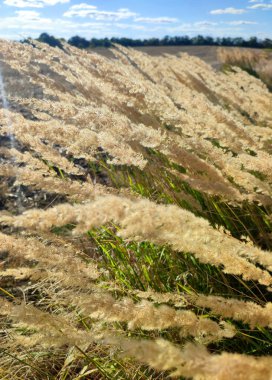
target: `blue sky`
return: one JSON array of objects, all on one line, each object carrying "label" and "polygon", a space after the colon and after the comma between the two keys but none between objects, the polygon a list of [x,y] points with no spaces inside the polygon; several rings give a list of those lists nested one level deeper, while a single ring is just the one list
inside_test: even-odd
[{"label": "blue sky", "polygon": [[255,35],[261,38],[272,38],[272,0],[144,0],[26,0],[0,0],[0,38],[18,39],[29,36],[36,37],[42,32],[47,32],[58,37],[68,38],[74,35],[79,35],[87,38],[121,36],[137,38],[162,37],[166,35],[194,35],[199,34],[217,36],[237,36],[248,37]]}]

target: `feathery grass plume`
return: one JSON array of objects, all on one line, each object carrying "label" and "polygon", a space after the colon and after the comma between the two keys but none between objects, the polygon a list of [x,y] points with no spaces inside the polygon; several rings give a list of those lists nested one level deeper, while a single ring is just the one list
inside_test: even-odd
[{"label": "feathery grass plume", "polygon": [[20,166],[26,166],[34,170],[38,170],[44,174],[49,172],[49,168],[47,164],[35,157],[29,152],[28,151],[22,152],[14,148],[12,148],[8,149],[3,147],[1,148],[0,149],[0,154],[3,159],[11,164],[14,164]]},{"label": "feathery grass plume", "polygon": [[206,342],[216,341],[225,338],[232,338],[235,334],[235,328],[225,323],[219,325],[215,322],[209,319],[199,317],[191,311],[176,310],[166,305],[156,306],[150,302],[144,301],[134,304],[133,300],[129,298],[124,298],[118,301],[109,294],[97,293],[99,294],[78,294],[73,300],[68,294],[67,300],[81,308],[84,315],[88,315],[94,318],[109,322],[127,322],[129,330],[139,328],[145,330],[163,330],[175,327],[180,328],[180,337],[194,336]]},{"label": "feathery grass plume", "polygon": [[[0,168],[0,175],[4,177],[16,177],[16,183],[25,185],[33,188],[67,196],[69,199],[77,201],[83,201],[93,199],[97,195],[109,194],[111,193],[115,194],[119,193],[117,189],[105,186],[98,183],[94,184],[90,179],[83,183],[65,178],[65,181],[57,177],[55,173],[49,172],[44,173],[41,171],[34,171],[27,167],[15,168],[10,165],[2,165]],[[120,194],[129,195],[129,191],[124,190],[123,192],[121,189]]]},{"label": "feathery grass plume", "polygon": [[92,228],[113,221],[120,224],[121,228],[119,235],[125,238],[132,239],[139,241],[148,240],[160,244],[170,244],[175,250],[187,252],[191,252],[202,262],[218,266],[223,265],[225,273],[240,275],[246,280],[255,280],[264,285],[272,285],[272,277],[268,272],[257,267],[243,257],[249,258],[271,268],[271,258],[259,249],[249,247],[233,238],[213,229],[205,219],[195,217],[192,213],[174,206],[157,205],[147,200],[140,200],[132,201],[125,198],[114,196],[100,197],[92,203],[74,206],[67,204],[57,206],[47,210],[30,210],[16,217],[4,216],[0,217],[0,223],[12,224],[16,227],[30,228],[43,231],[48,230],[54,226],[61,226],[71,223],[77,223],[73,233],[81,233],[86,232]]},{"label": "feathery grass plume", "polygon": [[[48,63],[41,53],[41,49],[47,52],[48,57],[52,57],[50,70],[55,73],[64,72],[66,76],[65,79],[65,91],[61,91],[56,80],[56,75],[51,78],[50,87],[55,89],[54,95],[58,94],[59,100],[54,108],[52,105],[52,100],[48,99],[44,99],[45,108],[49,108],[47,104],[50,101],[51,113],[50,117],[46,111],[45,116],[49,121],[47,138],[50,136],[50,130],[52,130],[52,121],[56,124],[56,116],[53,112],[58,105],[58,103],[62,103],[62,111],[61,118],[63,123],[56,128],[62,128],[63,132],[57,135],[64,136],[66,131],[64,127],[67,125],[67,135],[71,139],[68,132],[69,127],[67,121],[64,125],[63,121],[69,120],[69,125],[71,125],[71,108],[73,113],[72,121],[75,125],[74,130],[78,129],[80,135],[82,127],[86,129],[92,129],[88,134],[98,134],[100,144],[106,149],[115,157],[108,161],[117,164],[132,163],[144,169],[147,160],[131,147],[131,144],[125,140],[131,139],[131,134],[138,122],[143,120],[143,116],[151,111],[149,105],[154,103],[154,99],[158,102],[160,93],[164,107],[156,107],[156,112],[165,112],[167,103],[171,109],[166,112],[178,115],[173,120],[165,119],[165,123],[182,125],[182,131],[186,134],[195,138],[189,143],[190,146],[195,139],[199,141],[200,133],[204,133],[204,137],[211,138],[220,139],[224,146],[228,147],[233,150],[232,145],[237,144],[235,151],[243,145],[245,150],[249,144],[253,146],[253,142],[258,144],[258,138],[250,134],[250,130],[246,132],[238,115],[230,118],[230,113],[215,105],[201,93],[200,99],[195,98],[199,95],[199,91],[194,92],[195,103],[192,108],[192,91],[190,82],[183,91],[182,109],[188,96],[189,102],[186,106],[186,115],[177,108],[174,103],[165,92],[168,87],[159,83],[147,79],[135,66],[120,63],[119,69],[110,61],[96,55],[80,54],[72,48],[67,47],[67,52],[71,50],[71,54],[67,57],[64,52],[58,52],[60,55],[56,61],[56,51],[49,48],[43,48],[37,44],[38,49],[31,49],[31,55],[38,55],[34,65],[24,54],[19,48],[13,55],[17,53],[17,59],[25,61],[24,74],[31,77],[36,73],[32,80],[38,84],[37,67],[40,64],[46,65]],[[246,191],[255,193],[256,199],[260,199],[256,191],[269,194],[268,189],[255,177],[249,173],[238,172],[237,165],[233,168],[229,164],[227,168],[227,176],[232,177],[236,176],[239,183],[241,177],[241,185]],[[134,116],[130,113],[134,110],[124,108],[124,102],[131,102],[132,98],[138,93],[142,93],[143,98],[139,104],[134,103],[134,107],[142,108],[141,112]],[[170,78],[173,73],[167,69],[163,69],[161,66],[168,66],[163,64],[164,60],[169,64],[181,67],[181,61],[170,57],[163,59],[160,69],[160,73],[165,73],[165,79]],[[213,85],[216,80],[216,88],[218,88],[215,74],[206,66],[197,61],[194,65],[197,73],[200,67],[205,70],[205,78],[208,74],[212,77],[209,85]],[[47,128],[41,127],[37,129],[40,123],[31,122],[31,128],[36,130],[35,135],[45,134]],[[148,115],[152,128],[159,127],[157,116],[152,115]],[[149,62],[149,66],[155,66],[153,58],[141,54],[141,62]],[[207,120],[205,128],[203,128],[203,115],[211,117],[214,112],[217,116],[212,120]],[[90,92],[86,95],[86,88],[92,88],[92,93],[96,94],[95,102],[90,102]],[[184,62],[183,72],[183,76],[188,77],[188,62]],[[69,149],[70,142],[66,143],[68,137],[64,137],[63,145],[65,149]],[[269,100],[269,96],[264,91],[262,94],[262,102]],[[64,57],[69,64],[63,69],[61,61]],[[118,99],[116,112],[112,114],[111,109]],[[71,91],[77,89],[79,90],[76,100]],[[126,88],[131,88],[128,95],[124,90],[123,83],[126,83]],[[13,65],[16,60],[11,55],[9,63]],[[224,123],[218,121],[219,116],[223,114]],[[80,62],[82,74],[78,69],[78,60]],[[207,112],[207,105],[215,110]],[[183,177],[186,181],[194,174],[191,172],[189,177]],[[140,105],[144,102],[146,97],[147,104],[143,107]],[[115,139],[115,132],[119,136],[118,143]],[[82,80],[84,76],[85,88],[82,88]],[[55,136],[55,142],[61,143],[59,138]],[[143,82],[145,83],[146,91],[142,91]],[[192,64],[192,58],[186,57],[190,64]],[[99,88],[99,93],[93,88],[97,85]],[[104,105],[98,105],[98,97]],[[199,74],[198,81],[202,78],[204,74]],[[48,86],[44,84],[44,91],[48,90]],[[20,123],[19,128],[23,125],[27,125],[29,123]],[[214,132],[217,127],[218,134],[214,136]],[[141,144],[139,135],[136,140]],[[225,171],[220,181],[222,181],[223,176],[227,177]],[[214,161],[212,161],[210,166],[214,167]],[[104,125],[107,125],[107,131],[104,130]],[[172,138],[167,145],[171,146]],[[119,149],[121,141],[123,149]],[[190,119],[187,131],[186,125]],[[257,147],[251,147],[258,152]],[[78,111],[74,108],[77,103]],[[129,50],[127,54],[134,54]],[[67,108],[67,104],[71,104],[71,107]],[[237,88],[234,93],[241,90]],[[201,184],[200,180],[194,182]],[[15,100],[20,102],[20,97]],[[88,142],[89,148],[92,141]],[[49,78],[41,78],[46,81]],[[35,99],[31,104],[35,105]],[[195,113],[199,107],[199,113]],[[41,117],[41,111],[39,111],[39,117]],[[84,158],[83,148],[81,152]],[[216,154],[221,158],[222,154]],[[179,82],[175,81],[177,87]],[[249,108],[252,110],[252,103]],[[90,66],[90,61],[94,64]],[[219,79],[223,82],[223,77]],[[189,120],[184,120],[185,116]],[[223,132],[228,128],[228,132]],[[122,154],[125,150],[126,155]],[[119,140],[122,135],[122,141]],[[267,159],[262,162],[268,162]],[[233,98],[229,97],[228,101]],[[101,97],[103,92],[103,100]],[[220,125],[223,124],[224,128]]]},{"label": "feathery grass plume", "polygon": [[[46,346],[48,345],[60,347],[66,344],[73,346],[76,345],[86,345],[87,342],[91,343],[91,334],[85,331],[77,329],[73,323],[73,320],[69,319],[70,315],[65,316],[54,315],[44,312],[33,306],[24,304],[14,305],[7,301],[0,300],[1,304],[1,314],[6,315],[16,322],[20,326],[26,326],[37,330],[42,336],[43,340],[39,342],[34,336],[33,345],[40,344]],[[29,338],[29,344],[32,342]]]},{"label": "feathery grass plume", "polygon": [[[228,368],[232,368],[232,373],[238,376],[246,376],[251,371],[252,379],[255,379],[262,374],[264,379],[269,379],[270,370],[269,365],[272,359],[266,358],[252,359],[242,355],[223,353],[220,355],[210,355],[203,346],[195,346],[191,344],[186,344],[182,351],[169,342],[161,339],[156,341],[149,341],[145,340],[139,341],[111,335],[109,332],[102,333],[98,331],[93,333],[78,330],[69,323],[65,318],[58,316],[51,316],[47,313],[42,312],[31,306],[20,305],[15,307],[10,303],[6,301],[1,301],[1,309],[3,313],[9,315],[20,324],[34,327],[39,329],[43,337],[41,344],[59,346],[65,344],[82,346],[93,341],[100,341],[105,344],[120,346],[125,355],[132,355],[138,360],[145,363],[158,370],[163,371],[172,371],[172,376],[183,376],[196,378],[219,379],[224,379],[227,374],[229,375]],[[36,340],[34,335],[33,341],[22,338],[20,342],[28,344],[38,344],[38,336]]]},{"label": "feathery grass plume", "polygon": [[[191,99],[193,94],[201,100],[193,116],[198,117],[198,109],[202,108],[204,99],[208,106],[218,110],[217,104],[223,105],[222,100],[227,101],[229,106],[235,111],[240,107],[247,111],[250,115],[255,116],[251,108],[254,99],[254,105],[263,110],[264,112],[260,117],[269,117],[269,111],[263,106],[271,103],[270,97],[265,87],[260,81],[248,76],[240,71],[234,74],[235,79],[231,81],[224,75],[215,75],[214,70],[198,58],[183,54],[180,58],[173,56],[168,56],[163,60],[158,60],[155,58],[134,50],[119,47],[129,58],[128,64],[131,71],[131,61],[139,68],[140,75],[145,72],[154,82],[164,85],[169,84],[167,92],[173,88],[180,86],[191,89]],[[225,116],[226,120],[233,121],[232,114],[228,115],[224,109],[221,109],[221,113]],[[186,104],[188,98],[183,95],[181,102]],[[212,113],[206,113],[206,119],[210,118]],[[235,86],[238,91],[232,93]],[[244,132],[241,130],[241,135],[245,136]],[[240,83],[244,85],[239,87]],[[175,83],[172,82],[175,78]],[[169,64],[162,64],[167,62]]]},{"label": "feathery grass plume", "polygon": [[124,355],[131,355],[141,362],[145,363],[160,371],[170,371],[171,376],[175,378],[181,376],[198,380],[202,379],[209,380],[225,380],[230,379],[230,376],[240,380],[247,378],[254,380],[265,379],[267,380],[271,378],[272,371],[271,366],[271,357],[254,358],[243,355],[226,353],[224,352],[219,355],[210,354],[204,346],[197,346],[188,342],[182,350],[165,340],[160,339],[155,341],[141,340],[140,341],[129,339],[119,339],[113,337],[105,341],[115,344],[119,344],[124,351]]},{"label": "feathery grass plume", "polygon": [[[79,174],[82,173],[78,168],[74,166],[71,162],[64,157],[57,151],[44,143],[37,137],[33,133],[34,131],[30,134],[19,131],[17,132],[17,128],[14,128],[14,134],[17,138],[17,133],[20,134],[19,141],[29,147],[33,151],[40,155],[44,159],[54,165],[61,168],[65,171],[69,173]],[[2,131],[8,133],[9,127],[7,126],[2,126]],[[13,123],[12,117],[11,122]],[[14,127],[14,123],[13,126]]]},{"label": "feathery grass plume", "polygon": [[224,316],[224,318],[231,318],[235,320],[239,320],[250,325],[251,329],[257,326],[265,326],[272,327],[272,302],[267,303],[262,307],[258,305],[253,302],[247,301],[247,302],[238,300],[230,299],[226,299],[222,297],[216,296],[206,296],[198,294],[197,296],[192,296],[188,297],[195,305],[212,310],[212,312],[219,315]]},{"label": "feathery grass plume", "polygon": [[[28,380],[96,378],[111,379],[165,379],[169,376],[202,379],[269,379],[271,360],[271,341],[271,303],[272,191],[271,187],[272,95],[261,81],[238,68],[218,72],[197,58],[186,55],[153,57],[139,51],[114,46],[114,60],[64,44],[60,50],[31,40],[29,44],[0,41],[0,55],[7,109],[0,108],[0,326],[1,333],[0,378]],[[193,339],[208,347],[185,345]]]},{"label": "feathery grass plume", "polygon": [[272,89],[272,57],[270,51],[251,49],[231,48],[219,48],[218,51],[218,58],[224,65],[235,66],[239,67],[251,74],[261,79],[268,87],[268,88]]},{"label": "feathery grass plume", "polygon": [[[83,259],[85,256],[83,252],[80,251],[67,242],[59,240],[58,244],[53,240],[44,242],[35,238],[28,238],[16,237],[0,233],[0,242],[1,250],[9,252],[8,261],[14,268],[10,270],[17,270],[19,274],[21,269],[16,267],[22,259],[28,262],[34,261],[37,264],[27,272],[30,277],[36,277],[39,270],[42,277],[47,276],[54,273],[56,270],[62,273],[63,281],[71,285],[75,283],[78,286],[83,287],[87,287],[92,280],[95,280],[101,275],[96,265],[89,260],[84,263]],[[12,274],[6,270],[0,273],[2,275],[8,275]]]},{"label": "feathery grass plume", "polygon": [[178,307],[184,307],[189,305],[187,304],[192,304],[198,307],[211,310],[214,314],[219,315],[225,318],[232,318],[233,320],[242,321],[247,324],[249,324],[252,329],[257,326],[266,326],[271,328],[272,324],[272,315],[271,311],[272,305],[270,301],[262,306],[250,301],[245,301],[232,298],[227,298],[219,296],[208,295],[197,293],[198,294],[158,293],[151,290],[147,291],[133,291],[131,292],[141,299],[148,299],[159,304],[164,303],[171,303]]}]

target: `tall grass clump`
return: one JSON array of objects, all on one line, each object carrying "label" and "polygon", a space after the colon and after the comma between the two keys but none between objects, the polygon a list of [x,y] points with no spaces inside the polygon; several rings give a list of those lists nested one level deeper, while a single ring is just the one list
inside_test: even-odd
[{"label": "tall grass clump", "polygon": [[201,60],[187,55],[152,57],[134,50],[116,46],[111,50],[116,58],[110,59],[65,45],[62,50],[33,41],[29,44],[0,41],[0,64],[3,78],[0,129],[0,378],[17,380],[72,379],[166,379],[170,376],[180,379],[234,380],[270,380],[272,375],[272,159],[272,95],[262,81],[244,71],[236,69],[217,72]]},{"label": "tall grass clump", "polygon": [[225,68],[228,66],[234,66],[239,67],[255,77],[259,78],[267,85],[270,90],[272,90],[272,53],[268,50],[245,49],[241,48],[219,48],[218,51],[218,57],[220,62],[224,64]]}]

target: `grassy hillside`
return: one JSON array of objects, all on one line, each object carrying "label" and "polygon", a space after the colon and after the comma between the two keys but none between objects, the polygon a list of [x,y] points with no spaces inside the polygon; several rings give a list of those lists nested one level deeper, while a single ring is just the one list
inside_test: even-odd
[{"label": "grassy hillside", "polygon": [[72,379],[167,379],[170,375],[177,379],[237,380],[270,380],[272,375],[272,254],[272,95],[262,81],[236,67],[220,73],[198,58],[186,54],[155,56],[118,46],[112,50],[112,59],[65,45],[62,51],[34,41],[33,46],[0,41],[0,63],[3,80],[1,85],[0,162],[0,378],[17,380]]}]

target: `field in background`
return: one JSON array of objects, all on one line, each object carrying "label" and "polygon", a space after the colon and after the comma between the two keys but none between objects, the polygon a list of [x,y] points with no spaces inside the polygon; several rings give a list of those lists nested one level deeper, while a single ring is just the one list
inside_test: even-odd
[{"label": "field in background", "polygon": [[[181,53],[186,53],[190,55],[195,56],[203,60],[214,68],[219,69],[221,65],[224,61],[223,56],[219,57],[217,53],[221,50],[226,52],[230,51],[230,56],[232,51],[240,51],[242,55],[263,55],[263,51],[272,61],[272,53],[268,50],[257,49],[251,48],[232,48],[226,47],[222,48],[215,46],[156,46],[150,47],[139,47],[135,49],[141,52],[146,53],[152,56],[160,56],[164,54],[169,54],[178,55]],[[108,58],[113,58],[114,56],[111,51],[107,48],[96,48],[87,49],[88,51],[97,53],[102,55]],[[231,63],[235,63],[239,65],[239,62],[236,58],[235,61],[231,61]]]},{"label": "field in background", "polygon": [[[141,52],[146,53],[152,56],[160,56],[164,54],[170,54],[177,55],[180,53],[187,53],[194,56],[198,57],[206,62],[210,64],[214,67],[218,67],[220,63],[219,62],[217,56],[217,51],[218,47],[200,46],[162,46],[158,47],[154,46],[152,47],[140,47],[135,49]],[[103,48],[94,48],[89,50],[103,55],[104,56],[109,58],[113,58],[113,55],[109,49]]]},{"label": "field in background", "polygon": [[[240,69],[214,70],[196,56],[162,56],[162,52],[177,52],[181,49],[145,48],[151,54],[116,46],[110,59],[65,45],[62,51],[34,41],[33,45],[0,41],[1,87],[0,142],[0,378],[4,380],[98,380],[102,379],[131,380],[161,380],[169,377],[199,380],[270,380],[272,375],[272,159],[272,95],[260,80]],[[189,49],[217,66],[214,48]]]}]

